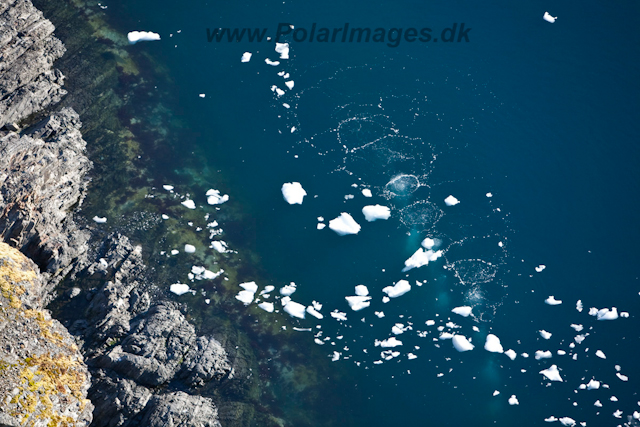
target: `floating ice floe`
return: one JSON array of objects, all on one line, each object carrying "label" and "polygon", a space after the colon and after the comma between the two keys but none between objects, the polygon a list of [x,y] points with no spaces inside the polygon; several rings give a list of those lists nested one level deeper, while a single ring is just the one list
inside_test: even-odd
[{"label": "floating ice floe", "polygon": [[279,290],[280,294],[284,296],[289,296],[293,294],[296,290],[297,287],[296,287],[295,283],[291,282],[290,284],[283,287]]},{"label": "floating ice floe", "polygon": [[370,306],[370,302],[371,298],[370,296],[347,296],[345,298],[350,307],[354,311],[359,311]]},{"label": "floating ice floe", "polygon": [[359,296],[365,296],[369,295],[369,293],[368,288],[364,285],[358,285],[356,286],[355,287],[355,294]]},{"label": "floating ice floe", "polygon": [[552,355],[551,351],[545,351],[537,350],[535,353],[535,359],[538,360],[550,358],[552,357]]},{"label": "floating ice floe", "polygon": [[513,405],[519,405],[519,402],[516,396],[517,395],[511,395],[511,396],[508,400],[509,405],[515,406]]},{"label": "floating ice floe", "polygon": [[217,205],[222,204],[228,201],[230,196],[226,195],[221,195],[220,190],[210,189],[206,192],[207,199],[207,203],[210,205]]},{"label": "floating ice floe", "polygon": [[318,223],[316,227],[319,230],[321,230],[325,228],[326,226],[326,224],[322,223]]},{"label": "floating ice floe", "polygon": [[382,292],[386,294],[390,298],[395,298],[401,296],[405,294],[411,290],[411,286],[408,281],[404,280],[400,280],[393,286],[388,286],[382,289]]},{"label": "floating ice floe", "polygon": [[544,330],[540,330],[538,331],[540,335],[543,339],[549,340],[552,335],[552,334]]},{"label": "floating ice floe", "polygon": [[485,346],[484,347],[486,351],[498,353],[503,353],[503,348],[498,337],[492,334],[488,334],[486,338]]},{"label": "floating ice floe", "polygon": [[589,390],[595,390],[599,389],[601,384],[600,382],[593,379],[592,378],[586,386],[586,389]]},{"label": "floating ice floe", "polygon": [[184,249],[185,252],[188,253],[195,253],[196,251],[196,247],[190,244],[185,244]]},{"label": "floating ice floe", "polygon": [[474,347],[465,336],[461,335],[454,335],[452,339],[452,343],[455,349],[459,352],[464,352],[468,351],[473,350]]},{"label": "floating ice floe", "polygon": [[140,41],[156,41],[160,40],[160,35],[156,33],[152,32],[142,31],[133,31],[128,33],[127,37],[130,44],[134,44]]},{"label": "floating ice floe", "polygon": [[318,319],[323,319],[324,316],[320,313],[316,307],[312,306],[307,306],[306,310],[308,314],[309,314],[313,316]]},{"label": "floating ice floe", "polygon": [[100,224],[108,222],[106,217],[102,217],[94,216],[93,219],[93,221]]},{"label": "floating ice floe", "polygon": [[535,271],[538,272],[538,273],[543,271],[546,267],[545,265],[540,265],[536,267],[535,266]]},{"label": "floating ice floe", "polygon": [[362,190],[362,193],[364,197],[368,197],[368,198],[372,197],[372,193],[370,189],[366,188]]},{"label": "floating ice floe", "polygon": [[[614,320],[618,318],[619,316],[616,307],[612,307],[611,311],[607,308],[604,308],[597,311],[596,315],[598,320],[604,321],[605,320]],[[591,315],[591,310],[590,313]]]},{"label": "floating ice floe", "polygon": [[245,282],[238,285],[244,289],[237,294],[235,298],[242,302],[246,305],[249,305],[253,300],[258,287],[256,283],[252,281],[253,282]]},{"label": "floating ice floe", "polygon": [[331,317],[332,317],[339,321],[346,321],[347,319],[346,313],[342,312],[340,312],[337,309],[330,313]]},{"label": "floating ice floe", "polygon": [[449,195],[444,201],[447,206],[452,206],[456,205],[460,203],[458,199],[451,195]]},{"label": "floating ice floe", "polygon": [[252,56],[252,53],[250,52],[244,52],[241,58],[241,62],[244,63],[249,62]]},{"label": "floating ice floe", "polygon": [[571,427],[576,425],[576,421],[573,419],[569,417],[563,417],[558,420],[563,426]]},{"label": "floating ice floe", "polygon": [[582,312],[583,308],[583,305],[581,300],[578,300],[576,303],[576,309],[578,312]]},{"label": "floating ice floe", "polygon": [[169,218],[169,216],[165,214],[162,214],[161,217],[163,220],[168,220]]},{"label": "floating ice floe", "polygon": [[202,93],[200,94],[199,95],[200,98],[205,98],[206,94]]},{"label": "floating ice floe", "polygon": [[616,372],[616,375],[621,381],[626,382],[628,381],[628,377],[627,376],[622,374],[618,372],[617,374]]},{"label": "floating ice floe", "polygon": [[515,359],[517,356],[516,352],[514,350],[510,349],[504,352],[504,354],[508,356],[511,360],[515,360]]},{"label": "floating ice floe", "polygon": [[434,239],[427,237],[421,242],[421,246],[428,250],[432,249],[435,245],[436,243]]},{"label": "floating ice floe", "polygon": [[272,85],[271,88],[272,91],[276,93],[278,97],[279,97],[285,94],[285,92],[281,89],[276,86],[277,85]]},{"label": "floating ice floe", "polygon": [[294,81],[290,80],[291,81],[286,81],[285,84],[290,90],[292,90],[294,86]]},{"label": "floating ice floe", "polygon": [[499,395],[501,393],[497,390],[495,390],[492,395],[493,397],[494,395],[494,397]]},{"label": "floating ice floe", "polygon": [[543,16],[543,19],[548,22],[550,23],[554,23],[556,21],[557,17],[554,17],[547,12],[545,12]]},{"label": "floating ice floe", "polygon": [[189,285],[177,283],[175,284],[170,285],[170,291],[175,294],[179,296],[184,294],[190,291]]},{"label": "floating ice floe", "polygon": [[365,217],[366,221],[372,222],[378,220],[387,220],[390,216],[390,211],[389,207],[377,204],[375,205],[369,205],[362,208],[362,212]]},{"label": "floating ice floe", "polygon": [[472,307],[468,306],[459,306],[461,307],[456,307],[451,310],[454,313],[464,317],[468,317],[471,313],[472,311]]},{"label": "floating ice floe", "polygon": [[414,268],[418,268],[428,264],[430,261],[434,261],[441,257],[443,252],[440,250],[435,252],[429,249],[425,251],[423,248],[419,248],[410,258],[405,261],[405,266],[402,270],[402,272],[408,271]]},{"label": "floating ice floe", "polygon": [[606,359],[606,357],[604,353],[600,350],[597,350],[596,353],[595,353],[597,357],[604,359]]},{"label": "floating ice floe", "polygon": [[276,42],[275,51],[280,54],[280,59],[289,59],[289,44],[287,43],[277,43]]},{"label": "floating ice floe", "polygon": [[299,182],[292,182],[290,183],[284,183],[281,189],[283,197],[287,203],[292,204],[303,204],[303,199],[307,194]]},{"label": "floating ice floe", "polygon": [[544,419],[545,422],[555,422],[559,420],[556,417],[552,416],[549,417]]},{"label": "floating ice floe", "polygon": [[289,301],[284,307],[283,310],[293,317],[303,319],[305,318],[305,314],[306,308],[305,306],[299,303],[293,301]]},{"label": "floating ice floe", "polygon": [[329,228],[331,229],[339,235],[342,236],[350,234],[356,234],[360,231],[361,227],[351,216],[350,214],[343,212],[340,216],[334,219],[329,222]]},{"label": "floating ice floe", "polygon": [[557,367],[554,363],[550,368],[543,370],[542,369],[539,373],[543,375],[548,379],[551,381],[554,381],[563,382]]},{"label": "floating ice floe", "polygon": [[228,251],[227,248],[227,243],[223,241],[211,241],[210,247],[220,253],[224,253]]},{"label": "floating ice floe", "polygon": [[174,190],[174,186],[170,185],[164,185],[162,186],[164,190],[168,191],[172,191]]},{"label": "floating ice floe", "polygon": [[266,64],[269,65],[273,66],[277,66],[281,63],[278,61],[272,61],[268,58],[266,58],[265,61]]},{"label": "floating ice floe", "polygon": [[402,341],[401,341],[394,337],[391,337],[387,339],[382,341],[377,340],[376,339],[374,343],[376,347],[379,346],[385,348],[393,348],[402,345]]},{"label": "floating ice floe", "polygon": [[194,201],[189,199],[186,200],[180,203],[189,209],[196,209],[196,206]]},{"label": "floating ice floe", "polygon": [[583,330],[583,325],[579,324],[581,325],[575,324],[571,324],[570,327],[574,329],[577,332],[579,332]]},{"label": "floating ice floe", "polygon": [[259,304],[258,303],[258,307],[270,313],[274,311],[274,304],[271,302],[263,302]]},{"label": "floating ice floe", "polygon": [[554,306],[554,305],[558,305],[562,304],[562,302],[561,300],[557,300],[553,297],[555,296],[549,296],[545,301],[546,304]]}]

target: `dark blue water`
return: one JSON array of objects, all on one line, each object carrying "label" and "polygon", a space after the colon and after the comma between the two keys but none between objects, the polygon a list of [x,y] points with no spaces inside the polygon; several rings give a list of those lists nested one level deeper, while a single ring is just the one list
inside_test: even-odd
[{"label": "dark blue water", "polygon": [[[135,52],[146,51],[166,66],[176,85],[170,89],[179,101],[166,106],[193,131],[184,143],[186,157],[191,149],[203,153],[209,166],[227,178],[219,188],[250,216],[249,233],[229,245],[257,252],[271,282],[279,287],[292,281],[299,285],[293,299],[307,305],[314,299],[325,304],[323,321],[308,318],[298,323],[304,328],[321,324],[328,356],[337,350],[352,377],[353,390],[333,390],[343,404],[325,409],[353,425],[541,425],[548,416],[567,417],[592,425],[618,425],[636,410],[638,336],[637,219],[639,174],[639,107],[637,5],[613,6],[592,1],[554,4],[495,2],[309,2],[226,3],[137,1],[133,4],[109,4],[107,16],[121,31],[148,30],[161,33],[162,41],[128,47]],[[272,68],[263,59],[279,60],[273,42],[207,42],[206,29],[260,27],[273,36],[279,23],[333,27],[433,28],[435,34],[457,22],[471,29],[468,43],[401,43],[396,48],[380,43],[295,43],[289,35],[291,58]],[[427,236],[440,239],[445,255],[427,266],[401,273],[404,263]],[[318,215],[329,221],[343,212],[349,212],[363,228],[357,236],[338,236],[329,229],[316,230]],[[389,337],[392,325],[399,322],[414,328],[396,337],[404,342],[399,356],[379,365],[381,348],[372,343]],[[477,348],[459,354],[448,340],[433,340],[449,317]],[[415,176],[421,187],[404,197],[384,195],[385,184],[400,173]],[[358,283],[367,285],[373,298],[371,307],[352,313],[344,299]],[[301,206],[285,204],[279,191],[283,182],[300,181],[308,194]],[[402,278],[414,285],[410,292],[384,305],[381,290]],[[489,331],[499,336],[505,348],[518,352],[516,360],[481,349]],[[390,220],[367,223],[359,211],[365,204],[390,206]],[[631,317],[602,322],[587,314],[590,307],[614,307]],[[565,382],[548,384],[538,372],[557,363]],[[568,325],[582,324],[590,335],[573,349],[569,345],[577,333]],[[449,311],[460,305],[472,305],[475,318],[462,318]],[[573,392],[594,377],[611,387]],[[532,357],[536,350],[552,350],[553,359],[538,361]],[[340,323],[328,316],[333,308],[347,313],[348,320]],[[289,91],[278,71],[287,71],[296,85]],[[450,193],[462,202],[449,208],[442,202]],[[543,304],[549,294],[564,302],[557,307]],[[559,19],[553,25],[541,19],[546,9]],[[538,336],[540,328],[554,333],[548,342]],[[242,52],[253,52],[251,62],[240,63]],[[274,84],[286,92],[278,99],[270,89]],[[360,190],[370,187],[375,197],[366,200]],[[506,401],[514,393],[521,404],[511,407]],[[617,364],[629,382],[615,377]],[[585,304],[583,313],[574,309],[578,298]],[[606,354],[606,361],[594,356],[598,348]],[[547,268],[539,274],[533,269],[541,263]],[[620,408],[622,421],[611,415]],[[381,320],[373,311],[385,311]]]}]

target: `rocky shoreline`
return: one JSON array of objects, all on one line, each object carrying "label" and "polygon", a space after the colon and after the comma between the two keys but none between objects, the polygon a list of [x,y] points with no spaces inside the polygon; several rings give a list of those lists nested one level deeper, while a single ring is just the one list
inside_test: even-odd
[{"label": "rocky shoreline", "polygon": [[[66,49],[53,34],[55,28],[29,0],[11,0],[0,3],[0,238],[0,281],[2,288],[1,375],[0,425],[192,426],[250,425],[256,411],[251,404],[242,402],[252,388],[251,356],[236,347],[227,348],[212,335],[199,335],[176,304],[163,298],[148,278],[140,247],[135,247],[127,237],[116,232],[106,236],[73,217],[85,196],[92,162],[86,156],[79,115],[61,101],[66,94],[63,74],[52,67]],[[69,332],[44,309],[61,281],[70,306],[75,308],[76,318],[68,322]],[[227,402],[219,408],[213,398],[219,389],[237,397],[237,402]],[[260,425],[282,425],[282,421],[261,413]]]}]

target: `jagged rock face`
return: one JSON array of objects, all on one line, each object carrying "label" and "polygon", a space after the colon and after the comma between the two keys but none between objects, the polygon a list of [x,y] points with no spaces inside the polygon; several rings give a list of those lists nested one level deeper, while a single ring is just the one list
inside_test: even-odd
[{"label": "jagged rock face", "polygon": [[89,372],[83,362],[83,358],[68,331],[57,320],[52,320],[48,311],[42,308],[43,301],[41,288],[44,282],[32,262],[14,248],[0,242],[0,343],[0,425],[35,425],[39,426],[56,425],[87,426],[91,423],[93,406],[87,398],[87,392],[91,384]]},{"label": "jagged rock face", "polygon": [[216,407],[210,399],[198,396],[189,395],[183,392],[177,392],[152,397],[149,403],[149,408],[146,416],[141,424],[150,427],[174,427],[185,426],[222,427],[218,420],[218,412]]},{"label": "jagged rock face", "polygon": [[18,248],[31,259],[52,279],[65,274],[78,256],[87,252],[88,232],[78,230],[68,213],[72,207],[82,201],[86,185],[85,175],[92,165],[83,153],[86,144],[79,130],[81,125],[77,114],[70,108],[53,115],[38,125],[26,136],[13,133],[0,134],[0,239]]},{"label": "jagged rock face", "polygon": [[52,69],[53,62],[64,54],[65,49],[62,43],[53,36],[54,26],[27,0],[3,0],[0,5],[0,128],[9,123],[17,122],[59,101],[66,92],[62,87],[64,76],[58,71]]}]

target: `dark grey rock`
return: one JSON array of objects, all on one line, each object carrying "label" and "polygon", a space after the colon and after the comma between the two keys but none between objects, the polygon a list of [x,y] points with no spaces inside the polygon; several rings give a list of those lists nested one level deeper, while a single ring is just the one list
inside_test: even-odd
[{"label": "dark grey rock", "polygon": [[101,385],[98,387],[93,387],[89,395],[90,399],[95,402],[94,419],[91,427],[123,427],[136,425],[136,416],[142,412],[145,408],[152,395],[151,391],[147,387],[141,386],[130,380],[122,378],[113,378],[106,375],[103,371],[99,371],[94,377],[94,381]]},{"label": "dark grey rock", "polygon": [[206,382],[214,380],[219,381],[229,375],[232,370],[227,353],[220,343],[214,337],[208,337],[202,336],[197,338],[194,350],[190,352],[188,360],[183,365],[181,375],[191,386],[202,386]]}]

